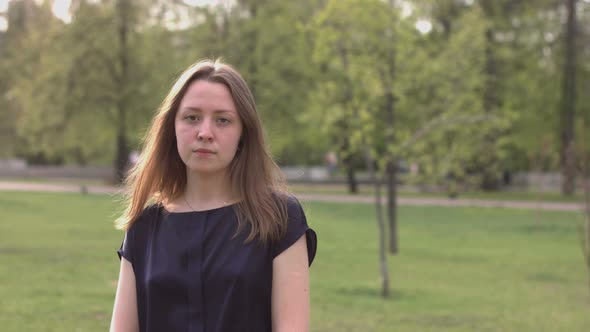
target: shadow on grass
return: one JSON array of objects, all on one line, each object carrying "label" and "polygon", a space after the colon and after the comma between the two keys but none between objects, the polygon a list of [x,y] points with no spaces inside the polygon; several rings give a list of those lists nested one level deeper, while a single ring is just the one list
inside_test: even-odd
[{"label": "shadow on grass", "polygon": [[453,314],[427,314],[414,317],[410,319],[405,319],[401,321],[406,321],[416,325],[430,328],[435,327],[440,329],[445,328],[460,328],[462,332],[466,329],[472,331],[497,331],[496,329],[489,327],[494,325],[492,319],[488,317],[472,315],[460,314],[455,315]]},{"label": "shadow on grass", "polygon": [[559,234],[570,234],[575,226],[576,224],[570,223],[566,220],[564,220],[561,225],[553,222],[549,223],[545,222],[540,222],[533,224],[529,224],[520,226],[515,229],[518,232],[526,234],[540,234],[544,233]]},{"label": "shadow on grass", "polygon": [[33,205],[21,199],[3,198],[4,199],[0,199],[0,209],[4,210],[5,211],[9,209],[12,210],[25,210],[30,209]]},{"label": "shadow on grass", "polygon": [[423,301],[428,295],[426,292],[413,290],[408,290],[390,289],[390,295],[387,299],[382,296],[382,289],[377,287],[358,286],[356,287],[351,287],[347,288],[341,287],[335,290],[339,295],[343,295],[352,297],[356,298],[375,299],[381,299],[389,301],[414,302],[419,301]]},{"label": "shadow on grass", "polygon": [[489,264],[490,258],[483,253],[471,250],[476,248],[472,248],[467,245],[460,247],[457,245],[453,245],[453,251],[448,250],[446,251],[435,251],[425,248],[409,248],[405,250],[404,254],[411,259],[416,259],[422,261],[429,261],[436,265],[440,265],[449,263],[462,264],[473,264],[484,265]]},{"label": "shadow on grass", "polygon": [[565,279],[565,278],[551,274],[547,273],[539,272],[540,273],[529,274],[527,277],[528,280],[536,282],[549,283],[564,283],[569,281]]},{"label": "shadow on grass", "polygon": [[0,247],[0,255],[25,255],[29,254],[34,253],[35,250],[30,248],[18,247]]}]

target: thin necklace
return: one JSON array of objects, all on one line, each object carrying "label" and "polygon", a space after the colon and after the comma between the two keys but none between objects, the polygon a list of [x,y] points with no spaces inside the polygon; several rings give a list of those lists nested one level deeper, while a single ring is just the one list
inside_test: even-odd
[{"label": "thin necklace", "polygon": [[[190,209],[194,211],[196,211],[196,209],[194,209],[188,201],[186,197],[186,192],[183,196],[183,198],[185,202]],[[223,203],[223,207],[227,207],[225,206],[229,205],[229,202],[228,201],[224,201]]]}]

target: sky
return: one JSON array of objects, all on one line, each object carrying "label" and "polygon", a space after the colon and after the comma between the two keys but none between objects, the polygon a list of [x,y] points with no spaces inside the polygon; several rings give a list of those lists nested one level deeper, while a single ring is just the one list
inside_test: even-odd
[{"label": "sky", "polygon": [[[8,7],[8,0],[0,0],[0,13],[5,13]],[[5,31],[7,28],[7,19],[2,16],[0,16],[0,31]]]}]

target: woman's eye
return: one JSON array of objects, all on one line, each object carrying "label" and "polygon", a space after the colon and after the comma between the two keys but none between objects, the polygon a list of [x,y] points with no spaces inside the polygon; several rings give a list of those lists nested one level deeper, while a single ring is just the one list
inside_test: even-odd
[{"label": "woman's eye", "polygon": [[223,125],[226,125],[230,123],[231,121],[229,119],[225,118],[220,118],[216,121],[219,121],[217,122]]},{"label": "woman's eye", "polygon": [[188,115],[184,117],[186,118],[185,119],[192,122],[198,120],[197,116],[193,115]]}]

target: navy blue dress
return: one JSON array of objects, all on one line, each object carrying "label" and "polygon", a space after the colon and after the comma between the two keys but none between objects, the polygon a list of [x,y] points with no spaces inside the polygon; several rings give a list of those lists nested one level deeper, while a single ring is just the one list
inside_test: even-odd
[{"label": "navy blue dress", "polygon": [[290,197],[288,201],[288,225],[286,237],[264,248],[256,240],[243,244],[250,231],[246,226],[236,237],[237,218],[232,206],[200,211],[172,213],[167,211],[160,205],[149,206],[127,232],[118,254],[126,258],[133,266],[136,282],[138,314],[140,331],[154,332],[167,331],[210,332],[252,331],[261,332],[272,330],[271,317],[272,260],[306,233],[308,255],[310,266],[315,256],[317,244],[316,234],[307,224],[304,212],[296,198]]}]

